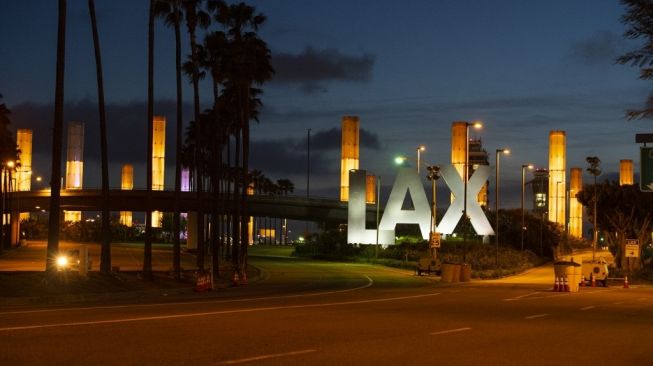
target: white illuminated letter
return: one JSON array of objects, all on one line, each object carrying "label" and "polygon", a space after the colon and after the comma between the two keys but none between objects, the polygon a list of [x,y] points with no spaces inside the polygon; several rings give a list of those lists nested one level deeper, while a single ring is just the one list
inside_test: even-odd
[{"label": "white illuminated letter", "polygon": [[[427,241],[430,229],[430,207],[423,187],[415,170],[408,168],[401,168],[393,186],[389,199],[379,226],[381,230],[390,230],[394,231],[396,224],[419,224],[423,239]],[[406,195],[408,193],[413,202],[414,210],[402,210],[402,206]]]}]

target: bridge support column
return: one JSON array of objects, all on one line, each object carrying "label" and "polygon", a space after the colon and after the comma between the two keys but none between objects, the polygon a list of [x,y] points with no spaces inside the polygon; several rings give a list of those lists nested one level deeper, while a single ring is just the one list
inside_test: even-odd
[{"label": "bridge support column", "polygon": [[197,212],[188,212],[187,217],[187,237],[186,246],[187,250],[197,250],[197,242],[198,238],[197,225],[198,216]]},{"label": "bridge support column", "polygon": [[10,247],[15,247],[19,245],[20,239],[20,211],[12,211],[10,217],[10,230],[9,228],[10,236],[9,234],[10,239],[9,243]]}]

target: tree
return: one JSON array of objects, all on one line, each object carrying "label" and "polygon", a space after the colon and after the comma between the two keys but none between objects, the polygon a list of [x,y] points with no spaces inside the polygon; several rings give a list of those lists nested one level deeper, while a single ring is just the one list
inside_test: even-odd
[{"label": "tree", "polygon": [[[614,256],[617,266],[623,268],[626,262],[624,255],[626,238],[637,238],[642,245],[648,242],[650,233],[653,229],[653,196],[640,191],[638,185],[627,185],[621,186],[615,182],[606,182],[593,187],[596,192],[587,185],[576,196],[580,203],[585,206],[590,213],[597,213],[597,219],[598,225],[607,241],[610,250]],[[595,193],[597,197],[596,212],[593,206]]]},{"label": "tree", "polygon": [[63,113],[64,91],[65,51],[66,17],[66,0],[59,0],[58,5],[57,59],[56,66],[55,93],[54,120],[52,134],[51,176],[50,185],[51,189],[50,198],[50,206],[48,232],[48,239],[46,261],[46,272],[51,276],[56,270],[54,259],[58,251],[59,241],[60,203],[61,177],[61,159],[63,135]]},{"label": "tree", "polygon": [[595,156],[590,157],[586,157],[586,161],[590,166],[586,169],[590,174],[594,176],[594,190],[593,205],[594,203],[593,212],[593,242],[592,246],[593,252],[593,260],[594,260],[598,236],[597,217],[597,199],[596,190],[597,178],[601,173],[600,164],[601,162],[599,158]]},{"label": "tree", "polygon": [[180,211],[181,173],[182,128],[183,122],[182,107],[183,103],[181,77],[182,72],[181,55],[181,44],[180,25],[183,17],[180,0],[159,0],[155,9],[155,15],[164,19],[166,25],[173,27],[175,38],[176,91],[176,141],[175,178],[173,220],[173,272],[176,279],[181,278],[180,249]]},{"label": "tree", "polygon": [[149,280],[152,276],[152,211],[151,207],[152,193],[152,165],[153,123],[153,97],[154,86],[153,82],[154,56],[154,25],[156,0],[150,0],[148,23],[148,60],[147,111],[147,133],[148,139],[146,149],[147,149],[146,174],[146,207],[143,268],[143,277]]},{"label": "tree", "polygon": [[111,269],[111,233],[109,203],[109,184],[108,161],[107,132],[102,69],[101,56],[95,9],[94,0],[88,0],[92,28],[96,68],[96,73],[98,92],[98,100],[100,129],[101,149],[102,201],[102,224],[101,265],[100,267],[102,272],[109,273]]},{"label": "tree", "polygon": [[[640,74],[639,78],[643,80],[653,80],[653,5],[650,1],[636,0],[624,0],[620,1],[626,6],[626,13],[621,17],[621,21],[629,27],[624,34],[625,38],[634,40],[643,39],[638,49],[629,52],[617,58],[616,62],[620,64],[627,64],[640,68]],[[649,94],[644,108],[637,110],[627,110],[626,115],[629,120],[641,118],[648,118],[653,117],[653,94]]]}]

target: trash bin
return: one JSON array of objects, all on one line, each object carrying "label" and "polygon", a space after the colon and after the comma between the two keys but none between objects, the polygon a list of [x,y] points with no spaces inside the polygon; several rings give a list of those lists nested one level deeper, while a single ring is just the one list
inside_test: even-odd
[{"label": "trash bin", "polygon": [[460,281],[463,282],[469,282],[471,279],[471,265],[466,263],[462,263],[460,267]]},{"label": "trash bin", "polygon": [[582,274],[582,268],[580,264],[574,262],[568,261],[560,261],[554,263],[554,272],[556,278],[566,278],[569,288],[569,292],[578,292]]},{"label": "trash bin", "polygon": [[459,282],[460,280],[461,265],[452,263],[443,263],[441,273],[441,281],[449,283]]}]

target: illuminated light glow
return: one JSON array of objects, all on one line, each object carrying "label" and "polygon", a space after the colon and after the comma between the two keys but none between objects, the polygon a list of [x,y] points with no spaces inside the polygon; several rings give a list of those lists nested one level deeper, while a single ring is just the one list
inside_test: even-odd
[{"label": "illuminated light glow", "polygon": [[401,165],[405,162],[406,158],[402,156],[399,156],[395,157],[394,161],[396,165]]},{"label": "illuminated light glow", "polygon": [[[485,165],[479,165],[467,183],[467,214],[474,229],[478,235],[494,235],[494,231],[478,202],[475,200],[478,192],[482,189],[490,174],[490,167]],[[464,182],[453,165],[446,165],[441,168],[440,172],[442,177],[451,191],[455,199],[451,204],[438,226],[437,231],[443,234],[452,234],[455,228],[462,217],[464,207]]]},{"label": "illuminated light glow", "polygon": [[[68,124],[67,147],[66,176],[65,185],[65,189],[70,190],[81,190],[83,187],[83,162],[84,140],[84,122],[71,122]],[[64,218],[65,221],[77,222],[81,220],[81,211],[65,211]]]},{"label": "illuminated light glow", "polygon": [[[153,119],[152,164],[152,190],[156,191],[160,191],[164,190],[164,179],[165,157],[165,138],[166,118],[163,116],[154,116]],[[159,211],[152,211],[152,227],[161,227],[161,222],[163,215],[163,213]]]},{"label": "illuminated light glow", "polygon": [[259,228],[259,235],[264,238],[276,239],[276,230],[273,228]]},{"label": "illuminated light glow", "polygon": [[58,267],[65,268],[68,264],[68,260],[67,256],[63,255],[61,255],[56,258],[56,263]]},{"label": "illuminated light glow", "polygon": [[564,228],[566,220],[566,202],[565,198],[566,182],[566,135],[565,131],[551,131],[549,135],[549,188],[548,192],[549,196],[548,207],[548,211],[549,221],[556,222]]},{"label": "illuminated light glow", "polygon": [[341,161],[340,198],[341,201],[348,201],[349,189],[349,171],[353,169],[355,170],[359,168],[359,117],[355,116],[344,116],[342,119],[342,132]]},{"label": "illuminated light glow", "polygon": [[620,175],[619,182],[621,186],[626,185],[633,185],[634,183],[633,161],[628,159],[620,160]]},{"label": "illuminated light glow", "polygon": [[[123,164],[121,172],[121,190],[133,190],[133,165],[129,164]],[[126,226],[131,227],[133,223],[132,222],[132,211],[120,211],[120,223]]]},{"label": "illuminated light glow", "polygon": [[582,168],[571,168],[570,171],[569,205],[569,234],[573,237],[578,238],[582,238],[583,207],[582,206],[576,197],[577,193],[582,190]]}]

